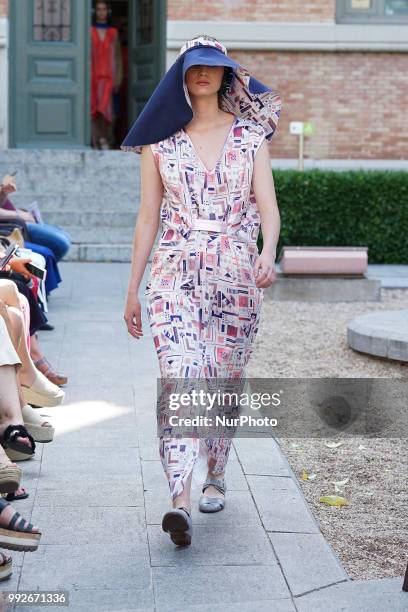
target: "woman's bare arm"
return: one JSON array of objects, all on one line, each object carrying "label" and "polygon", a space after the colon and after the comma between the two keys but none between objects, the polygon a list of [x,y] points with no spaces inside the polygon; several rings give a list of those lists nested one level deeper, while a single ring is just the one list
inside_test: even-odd
[{"label": "woman's bare arm", "polygon": [[[257,287],[268,287],[272,283],[275,273],[275,269],[276,249],[280,232],[280,214],[278,209],[268,147],[266,141],[264,140],[258,150],[255,157],[252,181],[252,185],[255,197],[261,218],[261,224],[263,243],[263,248],[260,256],[255,265],[255,272],[257,276]],[[262,267],[262,271],[258,270]]]},{"label": "woman's bare arm", "polygon": [[[5,209],[0,207],[0,218],[21,218],[18,212],[19,211],[8,210],[10,209]],[[0,201],[0,206],[2,206],[2,204]]]},{"label": "woman's bare arm", "polygon": [[138,297],[138,292],[151,250],[157,234],[160,220],[160,208],[163,196],[163,184],[150,145],[145,145],[142,150],[140,163],[141,173],[141,192],[140,207],[134,233],[132,252],[132,259],[126,308],[124,317],[129,331],[135,338],[142,334],[136,331],[141,329],[140,304]]}]

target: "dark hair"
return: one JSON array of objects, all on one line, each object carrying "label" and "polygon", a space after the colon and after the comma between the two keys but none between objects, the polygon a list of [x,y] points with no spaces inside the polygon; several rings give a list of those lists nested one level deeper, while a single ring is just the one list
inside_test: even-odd
[{"label": "dark hair", "polygon": [[218,91],[218,103],[220,107],[220,105],[222,97],[228,90],[232,80],[233,76],[233,71],[231,67],[224,67],[224,73],[221,85],[219,90]]},{"label": "dark hair", "polygon": [[[222,81],[220,88],[217,93],[218,93],[218,104],[220,108],[221,102],[222,97],[226,92],[231,82],[233,75],[233,70],[229,67],[224,67],[224,73]],[[204,38],[205,40],[209,40],[220,43],[219,40],[207,34],[199,34],[195,36],[190,40],[194,40],[198,38]]]},{"label": "dark hair", "polygon": [[97,23],[96,18],[96,8],[98,4],[105,4],[108,10],[107,20],[107,24],[111,24],[112,9],[108,1],[106,0],[95,0],[94,5],[92,9],[92,24],[94,25]]}]

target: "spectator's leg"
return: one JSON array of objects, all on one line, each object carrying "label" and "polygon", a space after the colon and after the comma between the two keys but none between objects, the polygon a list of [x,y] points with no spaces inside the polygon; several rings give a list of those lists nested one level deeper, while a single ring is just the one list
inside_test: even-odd
[{"label": "spectator's leg", "polygon": [[28,229],[30,242],[50,248],[54,254],[56,261],[60,261],[68,251],[71,245],[70,237],[68,235],[61,227],[44,224],[39,224],[27,223],[27,227]]}]

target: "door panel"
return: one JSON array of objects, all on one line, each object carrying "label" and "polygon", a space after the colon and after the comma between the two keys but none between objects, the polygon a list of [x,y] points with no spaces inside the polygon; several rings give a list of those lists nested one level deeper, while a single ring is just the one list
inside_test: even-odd
[{"label": "door panel", "polygon": [[89,75],[90,71],[89,48],[90,0],[13,0],[10,4],[10,56],[9,60],[10,80],[9,114],[10,120],[10,147],[64,147],[85,147],[90,141],[89,94]]},{"label": "door panel", "polygon": [[130,55],[129,67],[130,77],[129,98],[130,119],[132,123],[138,116],[163,75],[165,70],[166,36],[166,30],[167,8],[165,0],[130,0],[130,12],[129,16]]}]

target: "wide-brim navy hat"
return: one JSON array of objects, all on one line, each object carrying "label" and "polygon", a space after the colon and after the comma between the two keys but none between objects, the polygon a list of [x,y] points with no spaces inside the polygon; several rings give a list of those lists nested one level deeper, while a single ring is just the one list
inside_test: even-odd
[{"label": "wide-brim navy hat", "polygon": [[272,138],[277,126],[281,109],[281,99],[277,91],[271,89],[250,75],[246,69],[228,56],[225,46],[219,42],[200,36],[185,43],[181,49],[178,58],[162,78],[120,146],[121,150],[141,153],[143,145],[155,143],[165,139],[177,132],[192,120],[193,114],[191,102],[185,80],[185,72],[193,65],[223,66],[230,69],[230,78],[227,89],[222,93],[220,105],[223,110],[252,121],[264,128],[268,142]]}]

